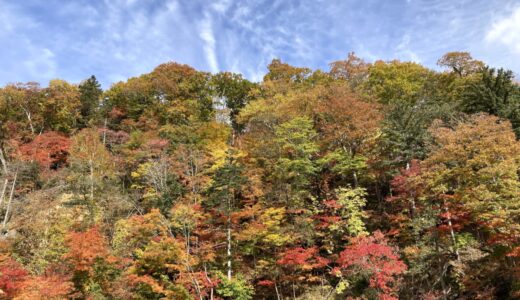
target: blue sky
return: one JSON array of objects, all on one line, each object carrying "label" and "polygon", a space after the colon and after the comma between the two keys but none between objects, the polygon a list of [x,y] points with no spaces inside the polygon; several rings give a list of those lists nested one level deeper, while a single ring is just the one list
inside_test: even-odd
[{"label": "blue sky", "polygon": [[266,71],[266,65],[275,57],[294,65],[327,69],[329,62],[344,58],[350,50],[370,61],[377,59],[391,59],[412,60],[433,68],[438,58],[447,51],[470,51],[474,57],[483,60],[493,66],[507,67],[520,75],[520,1],[500,0],[321,0],[285,0],[246,0],[242,1],[224,0],[204,1],[200,0],[61,0],[0,0],[0,85],[12,82],[38,81],[45,86],[50,79],[57,78],[78,82],[94,73],[106,89],[112,83],[148,72],[161,62],[174,61],[191,65],[198,69],[215,72],[221,70],[240,72],[251,80],[260,80]]}]

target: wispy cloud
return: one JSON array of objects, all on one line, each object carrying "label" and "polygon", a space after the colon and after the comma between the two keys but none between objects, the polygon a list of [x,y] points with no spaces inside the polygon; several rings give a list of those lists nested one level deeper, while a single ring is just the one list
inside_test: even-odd
[{"label": "wispy cloud", "polygon": [[42,75],[48,78],[56,77],[56,66],[55,57],[54,53],[50,50],[45,48],[40,51],[36,51],[32,50],[31,59],[24,61],[23,64],[27,69],[30,74],[35,77],[42,76]]},{"label": "wispy cloud", "polygon": [[491,27],[487,32],[485,37],[487,43],[497,43],[507,47],[510,51],[520,55],[520,6],[515,8],[511,14],[493,23]]},{"label": "wispy cloud", "polygon": [[107,88],[113,82],[150,71],[161,62],[174,61],[191,65],[197,69],[214,72],[225,70],[240,72],[252,80],[260,80],[267,70],[266,65],[275,57],[294,65],[327,69],[329,62],[344,58],[348,52],[353,51],[369,60],[394,58],[419,62],[434,68],[436,60],[447,51],[462,50],[472,52],[475,57],[486,61],[495,66],[506,66],[520,73],[520,11],[517,0],[495,0],[439,0],[435,1],[417,0],[412,1],[344,0],[317,1],[305,0],[284,1],[280,0],[216,0],[210,3],[200,0],[165,0],[149,1],[127,0],[19,1],[0,0],[0,65],[0,83],[35,80],[44,83],[57,76],[76,83],[94,73]]},{"label": "wispy cloud", "polygon": [[201,39],[202,39],[204,43],[203,48],[205,53],[207,64],[208,62],[211,72],[218,72],[219,68],[218,63],[216,51],[216,41],[213,33],[212,20],[210,13],[206,13],[204,18],[201,22],[199,26],[199,35]]}]

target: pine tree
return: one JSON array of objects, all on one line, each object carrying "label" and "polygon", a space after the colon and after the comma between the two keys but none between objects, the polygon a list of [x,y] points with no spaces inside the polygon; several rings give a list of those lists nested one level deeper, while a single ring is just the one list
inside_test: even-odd
[{"label": "pine tree", "polygon": [[80,112],[81,114],[81,118],[79,123],[80,127],[86,127],[90,121],[94,118],[96,111],[98,107],[100,98],[103,92],[99,83],[93,74],[91,77],[84,81],[79,85],[81,108]]}]

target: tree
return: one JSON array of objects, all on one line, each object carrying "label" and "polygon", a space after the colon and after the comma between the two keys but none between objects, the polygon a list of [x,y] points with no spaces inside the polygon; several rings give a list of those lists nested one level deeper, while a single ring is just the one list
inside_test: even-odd
[{"label": "tree", "polygon": [[102,190],[107,179],[115,178],[115,166],[112,157],[101,141],[99,133],[96,129],[88,128],[81,131],[73,137],[70,149],[70,156],[71,170],[74,170],[69,179],[74,183],[75,192],[79,194],[79,202],[88,208],[90,215],[90,221],[93,223],[98,216],[98,210],[103,203],[101,195],[98,191]]},{"label": "tree", "polygon": [[207,192],[209,197],[206,205],[216,208],[219,213],[223,215],[225,219],[227,252],[226,263],[228,280],[231,280],[232,276],[232,228],[231,215],[239,206],[244,195],[244,187],[247,183],[247,179],[242,173],[242,166],[237,162],[236,153],[231,149],[227,154],[225,164],[216,170],[214,175],[212,178],[212,183]]},{"label": "tree", "polygon": [[367,234],[367,231],[365,225],[365,220],[367,216],[363,209],[366,204],[366,199],[364,199],[366,192],[361,188],[349,189],[351,188],[341,188],[337,191],[338,197],[337,203],[341,206],[339,213],[340,217],[345,219],[345,228],[342,228],[344,235],[353,236],[357,236]]},{"label": "tree", "polygon": [[304,284],[316,284],[321,281],[318,274],[323,272],[325,268],[331,262],[328,259],[319,255],[319,249],[314,245],[313,247],[307,248],[298,247],[287,249],[279,255],[281,256],[276,263],[284,268],[288,274],[285,274],[280,277],[280,285],[287,285],[287,283],[291,283],[291,288],[294,299],[296,295],[296,286],[300,286]]},{"label": "tree", "polygon": [[28,135],[33,136],[43,130],[43,126],[42,101],[43,95],[41,87],[35,81],[23,84],[20,83],[6,86],[0,90],[0,107],[3,113],[1,118],[2,132],[1,137],[14,137],[18,134],[18,138],[22,138]]},{"label": "tree", "polygon": [[125,119],[132,122],[138,122],[141,117],[149,118],[153,117],[161,125],[168,123],[179,125],[191,123],[192,118],[202,121],[209,121],[213,115],[213,105],[210,87],[210,77],[208,73],[199,72],[189,66],[171,62],[159,65],[150,73],[115,84],[104,93],[103,111],[106,116],[110,117],[112,112],[118,112],[113,117],[109,125],[114,126]]},{"label": "tree", "polygon": [[91,271],[94,263],[97,258],[104,258],[108,256],[107,242],[96,227],[93,227],[84,232],[71,232],[67,238],[66,242],[69,248],[68,254],[65,254],[64,258],[70,260],[75,271],[82,272],[87,272]]},{"label": "tree", "polygon": [[16,296],[22,289],[24,280],[28,276],[28,272],[25,270],[21,264],[9,257],[3,257],[3,260],[0,264],[0,290],[1,292],[0,297],[10,299]]},{"label": "tree", "polygon": [[44,97],[42,101],[42,109],[44,128],[56,131],[67,133],[71,132],[77,125],[77,121],[80,117],[80,109],[81,105],[80,98],[80,93],[77,86],[70,84],[65,81],[56,79],[49,82],[49,86],[44,91]]},{"label": "tree", "polygon": [[163,214],[168,215],[172,205],[182,197],[184,193],[184,189],[173,170],[171,159],[165,155],[161,155],[159,158],[140,164],[137,169],[131,173],[133,181],[132,188],[142,191],[143,206],[146,208],[159,208]]},{"label": "tree", "polygon": [[107,239],[99,232],[98,227],[92,227],[83,232],[70,232],[65,242],[69,249],[63,257],[70,265],[71,269],[72,279],[74,283],[75,289],[81,293],[86,297],[107,294],[110,288],[109,287],[115,278],[116,269],[113,265],[116,261],[115,257],[110,256]]},{"label": "tree", "polygon": [[168,229],[166,218],[162,215],[158,209],[152,209],[149,213],[142,215],[134,215],[127,219],[121,219],[116,223],[112,242],[115,253],[120,257],[129,258],[133,257],[136,250],[142,249],[155,237],[166,237]]},{"label": "tree", "polygon": [[155,299],[159,297],[169,299],[190,299],[188,292],[180,283],[182,278],[185,274],[188,257],[181,243],[170,237],[162,237],[164,238],[152,239],[143,249],[136,250],[136,258],[127,276],[127,280],[140,296],[149,299]]},{"label": "tree", "polygon": [[458,118],[456,111],[453,105],[434,101],[423,101],[413,104],[402,102],[396,102],[387,108],[385,117],[382,123],[382,135],[379,141],[381,149],[383,153],[384,164],[390,164],[393,171],[395,167],[404,167],[415,159],[424,159],[428,153],[427,143],[431,140],[431,135],[428,130],[434,120],[439,119],[449,123],[457,120]]},{"label": "tree", "polygon": [[484,67],[484,64],[480,61],[473,59],[469,52],[448,52],[439,59],[437,63],[439,66],[451,68],[453,72],[462,77],[478,72]]},{"label": "tree", "polygon": [[350,52],[347,56],[347,59],[343,60],[336,61],[329,64],[330,68],[330,73],[334,78],[346,80],[352,88],[356,88],[365,82],[368,78],[370,64],[366,62],[362,59],[356,56],[354,52]]},{"label": "tree", "polygon": [[518,144],[512,131],[510,123],[488,115],[481,114],[469,117],[467,121],[460,123],[453,128],[438,125],[431,129],[434,140],[429,155],[419,166],[412,164],[411,168],[394,179],[395,196],[390,200],[401,213],[396,214],[394,221],[399,223],[394,232],[403,244],[412,263],[411,274],[420,275],[415,277],[418,283],[424,281],[428,286],[434,277],[440,283],[439,290],[444,299],[456,294],[465,294],[469,297],[494,285],[487,282],[487,276],[481,277],[479,285],[471,289],[461,282],[474,282],[476,278],[468,279],[468,267],[474,264],[481,266],[485,272],[495,273],[496,266],[487,265],[486,252],[511,251],[516,243],[516,237],[519,228],[516,224],[519,217],[517,208],[519,183],[518,176]]},{"label": "tree", "polygon": [[510,122],[501,120],[496,117],[482,114],[472,116],[467,122],[459,124],[455,129],[441,127],[434,130],[435,145],[431,154],[425,161],[424,166],[427,171],[423,175],[435,196],[442,198],[442,195],[449,195],[452,201],[460,201],[471,213],[474,220],[479,226],[488,230],[491,236],[499,232],[503,234],[512,234],[518,229],[510,224],[519,217],[516,207],[519,197],[517,192],[520,187],[520,182],[518,177],[520,145],[516,140]]},{"label": "tree", "polygon": [[241,110],[252,98],[251,91],[255,86],[255,85],[246,79],[242,78],[240,74],[226,72],[222,72],[213,76],[212,80],[217,96],[224,99],[225,105],[229,110],[229,119],[234,132],[241,133],[244,128],[243,124],[239,124],[237,121],[237,117]]},{"label": "tree", "polygon": [[[366,167],[366,159],[365,154],[370,140],[376,137],[382,117],[379,105],[362,100],[360,96],[353,93],[347,89],[336,87],[331,87],[330,96],[322,100],[316,105],[316,109],[319,131],[323,133],[322,142],[329,152],[321,159],[321,163],[326,165],[334,172],[344,177],[349,176],[346,174],[352,174],[351,179],[354,186],[358,186],[358,172]],[[365,112],[361,115],[359,111]]]},{"label": "tree", "polygon": [[36,136],[34,140],[29,143],[21,145],[19,148],[20,158],[27,161],[35,161],[45,170],[55,170],[68,165],[69,148],[71,143],[69,138],[59,133],[53,131],[49,131],[40,135]]},{"label": "tree", "polygon": [[221,280],[217,288],[217,291],[220,295],[230,299],[243,300],[248,300],[253,299],[254,291],[253,287],[245,280],[242,278],[237,278],[229,279],[225,276],[221,276]]},{"label": "tree", "polygon": [[289,243],[294,238],[287,235],[283,227],[282,226],[286,220],[286,209],[282,207],[280,208],[271,207],[265,208],[257,204],[245,210],[242,214],[238,213],[233,217],[242,216],[253,219],[244,224],[244,228],[237,234],[237,239],[241,244],[241,252],[244,254],[253,255],[254,257],[258,257],[271,254],[277,247],[281,247]]},{"label": "tree", "polygon": [[39,276],[32,276],[24,281],[22,284],[22,291],[13,299],[20,300],[25,300],[66,299],[73,292],[73,286],[69,279],[66,276],[54,274],[46,274]]},{"label": "tree", "polygon": [[307,68],[302,68],[290,66],[289,64],[283,62],[279,59],[273,59],[271,63],[268,66],[268,73],[264,77],[264,81],[284,82],[288,83],[291,82],[300,83],[304,81],[308,76],[311,72],[311,70]]},{"label": "tree", "polygon": [[318,170],[314,157],[317,155],[319,149],[315,141],[317,134],[313,127],[312,121],[308,118],[303,117],[299,117],[282,124],[276,130],[276,141],[279,153],[279,157],[275,167],[275,184],[280,184],[281,193],[280,194],[289,208],[296,209],[303,207],[305,198],[309,198],[309,188]]},{"label": "tree", "polygon": [[99,83],[94,75],[93,75],[79,84],[79,89],[81,106],[80,111],[81,116],[80,123],[80,127],[86,127],[90,121],[94,118],[100,103],[100,99],[103,92]]},{"label": "tree", "polygon": [[369,76],[365,86],[367,93],[374,96],[380,103],[386,104],[395,101],[416,102],[423,89],[424,85],[432,74],[432,71],[416,63],[410,62],[402,62],[395,60],[390,62],[376,61],[369,69]]},{"label": "tree", "polygon": [[400,260],[397,251],[398,249],[389,245],[384,235],[381,232],[377,231],[370,236],[362,236],[351,239],[351,244],[345,247],[338,259],[339,268],[334,271],[349,277],[358,277],[358,282],[353,281],[356,285],[348,289],[349,294],[357,296],[361,294],[366,296],[380,299],[397,300],[397,293],[401,277],[407,269],[406,264]]},{"label": "tree", "polygon": [[468,113],[484,112],[510,120],[517,135],[520,136],[520,88],[513,80],[514,76],[512,71],[501,69],[496,70],[488,67],[484,67],[481,72],[481,77],[479,81],[470,85],[462,96],[462,110]]}]

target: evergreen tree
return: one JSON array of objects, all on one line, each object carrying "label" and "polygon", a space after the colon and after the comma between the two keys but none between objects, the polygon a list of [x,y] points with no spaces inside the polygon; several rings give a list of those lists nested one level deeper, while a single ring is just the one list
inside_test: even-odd
[{"label": "evergreen tree", "polygon": [[462,103],[462,111],[469,113],[485,112],[503,118],[509,119],[517,136],[520,136],[520,87],[513,81],[514,75],[512,71],[501,68],[497,70],[489,67],[483,68],[481,77],[479,81],[469,86],[466,92],[463,96]]},{"label": "evergreen tree", "polygon": [[91,77],[83,81],[79,86],[81,107],[80,111],[81,115],[80,123],[80,127],[86,127],[90,121],[94,118],[96,111],[98,107],[100,98],[103,92],[99,83],[93,74]]}]

